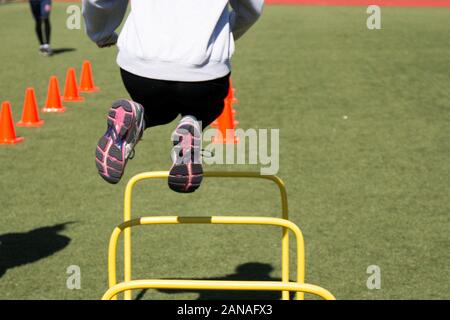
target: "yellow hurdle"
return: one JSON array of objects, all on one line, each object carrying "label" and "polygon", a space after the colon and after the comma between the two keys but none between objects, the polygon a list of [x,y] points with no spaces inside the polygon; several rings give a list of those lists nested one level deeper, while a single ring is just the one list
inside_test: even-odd
[{"label": "yellow hurdle", "polygon": [[[161,216],[145,217],[132,219],[131,212],[131,203],[133,190],[137,183],[143,180],[154,179],[167,179],[169,172],[165,171],[141,173],[131,178],[126,187],[124,203],[124,222],[114,229],[110,239],[108,263],[109,273],[109,289],[105,294],[102,299],[116,299],[119,293],[124,292],[124,298],[130,301],[132,297],[131,290],[151,288],[180,289],[225,290],[251,290],[282,291],[282,300],[289,300],[289,292],[294,291],[297,299],[304,300],[304,293],[309,293],[317,295],[325,299],[334,299],[333,295],[326,290],[322,288],[304,283],[305,268],[304,240],[301,230],[293,223],[289,221],[287,195],[283,181],[276,176],[259,174],[254,172],[205,172],[203,177],[226,178],[255,178],[273,181],[278,187],[280,192],[282,209],[281,218],[261,217],[242,217],[220,216],[197,217]],[[282,227],[282,256],[281,261],[282,277],[281,282],[253,281],[217,281],[195,280],[132,280],[131,269],[131,227],[143,225],[160,225],[163,224],[228,224],[251,225],[266,225]],[[289,281],[289,230],[295,235],[297,244],[297,281],[293,283]],[[124,236],[124,282],[117,283],[116,261],[117,249],[117,242],[123,230]]]}]

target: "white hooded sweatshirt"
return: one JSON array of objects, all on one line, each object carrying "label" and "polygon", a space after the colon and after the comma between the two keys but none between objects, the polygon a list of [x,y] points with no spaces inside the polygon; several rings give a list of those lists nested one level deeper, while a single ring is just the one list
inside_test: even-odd
[{"label": "white hooded sweatshirt", "polygon": [[115,31],[120,25],[126,12],[128,0],[83,0],[83,12],[88,36],[101,47],[117,43],[119,50],[117,62],[122,69],[139,76],[155,79],[179,81],[203,81],[223,77],[231,71],[230,60],[234,52],[234,41],[240,37],[256,22],[262,11],[264,0],[130,0],[131,10],[118,39]]}]

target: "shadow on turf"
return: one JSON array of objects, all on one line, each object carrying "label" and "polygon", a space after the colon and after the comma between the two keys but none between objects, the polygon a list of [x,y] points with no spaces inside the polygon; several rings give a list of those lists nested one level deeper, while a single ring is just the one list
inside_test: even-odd
[{"label": "shadow on turf", "polygon": [[[172,294],[187,292],[197,293],[199,295],[198,300],[247,300],[251,299],[264,300],[276,300],[281,298],[281,292],[249,291],[217,291],[197,290],[199,291],[191,290],[157,290],[161,292]],[[196,279],[197,280],[213,280],[236,281],[279,281],[282,279],[276,278],[272,278],[270,274],[272,273],[273,269],[272,265],[264,263],[252,262],[239,265],[236,269],[235,273],[224,276],[224,277]],[[140,291],[135,300],[142,300],[148,289],[145,289]]]},{"label": "shadow on turf", "polygon": [[22,233],[11,233],[0,235],[0,278],[5,274],[7,270],[37,261],[50,256],[66,247],[70,243],[71,239],[59,233],[65,230],[67,225],[68,225],[74,222],[66,222],[68,223],[59,224],[51,226],[43,227]]},{"label": "shadow on turf", "polygon": [[53,49],[53,55],[63,54],[64,53],[76,51],[76,49],[74,48],[57,48]]}]

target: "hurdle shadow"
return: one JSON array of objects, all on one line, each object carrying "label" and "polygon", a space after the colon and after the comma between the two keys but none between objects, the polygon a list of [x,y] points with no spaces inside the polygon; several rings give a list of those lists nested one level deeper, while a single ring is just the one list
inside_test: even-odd
[{"label": "hurdle shadow", "polygon": [[54,49],[53,50],[53,55],[63,54],[66,53],[76,51],[76,48],[56,48]]},{"label": "hurdle shadow", "polygon": [[[277,300],[281,299],[281,292],[259,291],[228,291],[194,290],[174,290],[158,289],[159,292],[171,294],[175,294],[187,292],[197,293],[199,295],[197,300]],[[223,277],[194,279],[195,280],[212,280],[235,281],[281,281],[281,279],[270,277],[274,269],[270,264],[255,262],[251,262],[249,263],[242,264],[235,268],[235,273],[227,275]],[[134,300],[142,300],[149,289],[143,289],[138,294]]]},{"label": "hurdle shadow", "polygon": [[74,223],[72,222],[69,222],[60,224],[38,228],[24,233],[11,233],[0,235],[0,278],[10,269],[32,263],[48,257],[67,247],[71,240],[69,237],[59,234],[61,232],[65,230],[67,225]]}]

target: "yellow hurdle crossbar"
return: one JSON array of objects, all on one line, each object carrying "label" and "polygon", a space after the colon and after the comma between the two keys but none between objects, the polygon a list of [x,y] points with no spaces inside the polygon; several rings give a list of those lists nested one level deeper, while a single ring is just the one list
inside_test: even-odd
[{"label": "yellow hurdle crossbar", "polygon": [[[274,182],[278,187],[280,194],[282,211],[281,215],[284,220],[289,220],[287,194],[284,182],[279,177],[272,175],[262,175],[257,172],[237,172],[215,171],[204,172],[204,177],[211,178],[248,178],[268,180]],[[144,180],[155,179],[167,179],[169,175],[169,171],[157,171],[155,172],[147,172],[136,175],[130,179],[126,187],[124,202],[124,221],[130,221],[132,218],[131,211],[132,193],[137,183]],[[124,279],[126,283],[132,280],[131,237],[131,229],[127,228],[124,233]],[[282,257],[281,259],[282,281],[288,284],[289,280],[289,233],[287,229],[283,227],[282,234]],[[283,291],[282,296],[283,301],[289,299],[289,291]],[[125,291],[125,300],[131,300],[131,291]]]},{"label": "yellow hurdle crossbar", "polygon": [[316,295],[326,300],[335,300],[335,297],[328,291],[318,286],[308,284],[288,283],[265,281],[222,281],[200,280],[135,280],[133,281],[120,283],[112,287],[106,292],[102,298],[104,300],[111,300],[118,294],[127,290],[144,289],[175,289],[198,290],[230,290],[253,291],[293,291],[307,293]]}]

